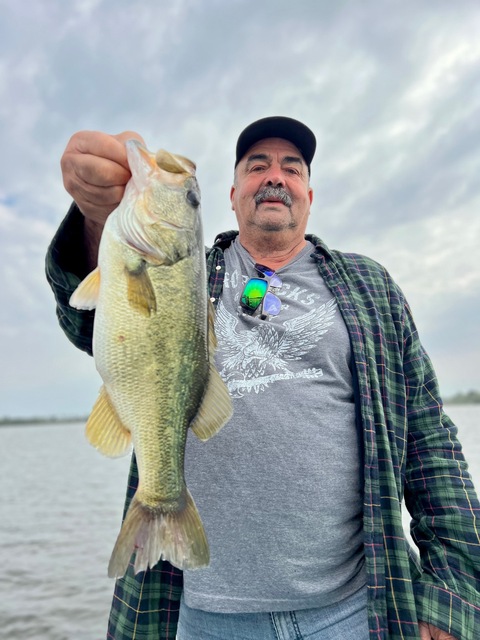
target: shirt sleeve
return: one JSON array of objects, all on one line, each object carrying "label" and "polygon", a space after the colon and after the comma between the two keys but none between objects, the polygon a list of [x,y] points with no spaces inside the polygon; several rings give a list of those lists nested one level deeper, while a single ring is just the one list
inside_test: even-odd
[{"label": "shirt sleeve", "polygon": [[78,348],[92,355],[92,343],[94,312],[77,310],[69,305],[70,297],[86,274],[83,265],[83,260],[81,255],[79,238],[83,232],[83,216],[74,202],[49,246],[46,257],[46,277],[53,291],[57,305],[57,317],[61,327],[70,341]]},{"label": "shirt sleeve", "polygon": [[450,633],[459,640],[476,640],[480,626],[480,506],[457,435],[457,428],[443,410],[435,374],[429,358],[421,344],[408,306],[406,306],[404,329],[404,369],[407,386],[407,403],[409,432],[405,492],[405,503],[412,518],[411,534],[420,551],[421,574],[414,582],[418,619],[428,622]]}]

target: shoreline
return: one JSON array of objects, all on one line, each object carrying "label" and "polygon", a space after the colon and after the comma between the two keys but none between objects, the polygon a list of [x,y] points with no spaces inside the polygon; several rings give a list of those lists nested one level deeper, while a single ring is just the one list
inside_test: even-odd
[{"label": "shoreline", "polygon": [[51,417],[42,417],[20,418],[7,418],[7,417],[0,419],[0,427],[17,426],[26,426],[49,425],[72,423],[76,423],[81,422],[86,423],[88,419],[88,416],[64,417],[58,417],[55,416]]},{"label": "shoreline", "polygon": [[[57,416],[37,417],[6,417],[0,418],[0,428],[4,426],[28,426],[47,425],[77,423],[87,423],[89,415],[83,416],[69,416],[61,417]],[[454,399],[444,400],[444,407],[463,406],[480,406],[480,401],[462,401]]]}]

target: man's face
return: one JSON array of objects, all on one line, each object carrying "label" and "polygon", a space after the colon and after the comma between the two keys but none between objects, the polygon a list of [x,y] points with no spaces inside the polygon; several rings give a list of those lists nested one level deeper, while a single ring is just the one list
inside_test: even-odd
[{"label": "man's face", "polygon": [[303,237],[309,216],[313,193],[309,185],[308,169],[297,147],[288,141],[280,138],[267,138],[256,143],[248,151],[237,166],[235,183],[230,193],[232,208],[236,214],[241,235],[257,231],[288,232]]}]

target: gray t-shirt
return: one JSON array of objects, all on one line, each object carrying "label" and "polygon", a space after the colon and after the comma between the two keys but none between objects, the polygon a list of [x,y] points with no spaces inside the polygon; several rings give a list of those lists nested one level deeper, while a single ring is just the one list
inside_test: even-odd
[{"label": "gray t-shirt", "polygon": [[218,342],[216,364],[233,397],[234,413],[230,422],[214,437],[203,444],[190,433],[187,442],[185,469],[187,484],[197,504],[210,545],[211,561],[208,568],[184,571],[185,600],[189,607],[222,612],[246,612],[290,610],[328,605],[349,596],[365,583],[362,520],[362,496],[359,442],[356,428],[350,362],[351,358],[349,337],[343,319],[311,256],[314,246],[310,245],[277,272],[283,283],[277,293],[283,304],[278,316],[265,320],[239,314],[239,300],[246,280],[256,274],[252,258],[237,239],[225,253],[226,266],[225,281],[215,325]]}]

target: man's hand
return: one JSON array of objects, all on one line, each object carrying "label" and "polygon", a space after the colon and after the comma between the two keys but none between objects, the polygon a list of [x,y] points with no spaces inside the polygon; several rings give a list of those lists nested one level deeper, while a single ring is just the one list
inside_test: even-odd
[{"label": "man's hand", "polygon": [[454,636],[430,624],[421,621],[419,622],[420,636],[421,640],[458,640]]},{"label": "man's hand", "polygon": [[96,266],[100,240],[107,217],[119,204],[123,196],[126,185],[131,176],[127,158],[125,143],[128,139],[134,138],[145,144],[142,137],[137,133],[127,131],[117,135],[110,135],[93,131],[82,131],[73,135],[68,144],[61,159],[64,187],[73,198],[84,217],[84,231],[83,238],[79,239],[83,246],[84,262],[87,272]]},{"label": "man's hand", "polygon": [[131,176],[128,164],[125,145],[125,141],[132,138],[138,139],[144,144],[142,137],[134,132],[126,132],[116,135],[110,135],[93,131],[82,131],[73,135],[68,144],[61,159],[61,165],[64,185],[67,191],[73,198],[88,222],[92,222],[103,227],[108,216],[118,205],[122,199],[126,184]]}]

